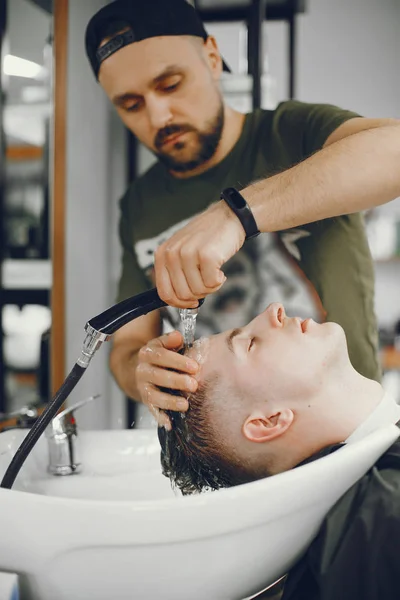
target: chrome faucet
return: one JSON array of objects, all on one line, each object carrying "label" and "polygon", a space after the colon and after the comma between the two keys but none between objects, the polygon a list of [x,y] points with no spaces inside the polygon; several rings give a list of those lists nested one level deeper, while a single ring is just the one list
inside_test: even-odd
[{"label": "chrome faucet", "polygon": [[61,412],[53,418],[46,430],[46,437],[48,441],[49,457],[48,471],[53,474],[61,476],[75,474],[81,472],[82,466],[80,455],[78,432],[74,412],[100,396],[99,393],[74,404]]}]

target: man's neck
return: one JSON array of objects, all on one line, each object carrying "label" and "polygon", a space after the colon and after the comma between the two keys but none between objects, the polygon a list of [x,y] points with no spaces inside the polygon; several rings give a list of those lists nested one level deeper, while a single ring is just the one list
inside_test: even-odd
[{"label": "man's neck", "polygon": [[381,401],[384,395],[384,390],[378,382],[365,378],[351,367],[346,373],[336,379],[324,393],[324,397],[317,408],[319,414],[317,418],[320,422],[321,432],[325,432],[328,444],[345,441],[370,415]]},{"label": "man's neck", "polygon": [[210,160],[190,171],[180,172],[170,171],[171,175],[176,178],[190,178],[202,174],[218,164],[230,153],[238,141],[242,132],[245,119],[245,115],[224,104],[224,124],[221,138],[216,151]]},{"label": "man's neck", "polygon": [[[278,438],[275,447],[275,452],[279,457],[272,469],[272,473],[278,473],[290,469],[329,446],[345,442],[349,437],[371,414],[383,399],[384,391],[381,385],[360,375],[350,365],[330,375],[330,379],[317,396],[308,400],[304,405],[296,410],[296,426],[288,430],[289,435]],[[294,451],[288,452],[288,446]]]}]

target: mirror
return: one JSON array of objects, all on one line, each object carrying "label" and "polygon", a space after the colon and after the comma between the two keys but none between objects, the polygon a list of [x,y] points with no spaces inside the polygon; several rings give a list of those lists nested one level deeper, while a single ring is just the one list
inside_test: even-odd
[{"label": "mirror", "polygon": [[49,373],[48,332],[51,325],[50,295],[52,283],[51,238],[49,234],[51,218],[49,192],[50,186],[49,165],[52,112],[52,42],[53,21],[51,0],[2,0],[2,91],[1,126],[3,134],[2,154],[1,158],[3,182],[0,208],[2,265],[0,307],[1,312],[0,401],[0,413],[11,414],[32,403],[41,403],[48,400],[50,378]]}]

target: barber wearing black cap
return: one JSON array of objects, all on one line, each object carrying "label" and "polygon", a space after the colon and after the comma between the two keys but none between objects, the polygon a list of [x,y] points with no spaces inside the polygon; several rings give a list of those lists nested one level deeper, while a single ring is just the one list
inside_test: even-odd
[{"label": "barber wearing black cap", "polygon": [[[364,208],[351,198],[370,197],[379,189],[394,198],[394,188],[378,168],[385,160],[389,168],[394,162],[394,126],[391,121],[366,119],[333,106],[290,101],[281,103],[275,110],[257,110],[244,116],[224,103],[219,84],[224,66],[215,39],[206,32],[193,7],[184,0],[118,0],[101,9],[91,20],[86,31],[86,50],[94,73],[127,128],[158,157],[158,162],[131,184],[121,202],[120,238],[123,249],[122,273],[119,288],[119,301],[154,285],[154,257],[156,252],[157,286],[164,299],[177,306],[193,306],[200,296],[213,292],[198,314],[198,332],[209,334],[229,326],[226,314],[232,314],[235,327],[248,322],[268,296],[268,268],[278,282],[284,277],[280,269],[293,269],[310,283],[321,315],[344,326],[354,367],[367,377],[378,379],[377,332],[373,307],[374,297],[373,268],[361,217],[357,214],[331,219],[319,220]],[[187,400],[164,393],[159,387],[176,388],[185,394],[196,389],[197,364],[176,352],[183,342],[179,332],[162,335],[162,314],[152,313],[119,329],[114,338],[110,365],[117,382],[129,397],[146,402],[161,425],[171,426],[162,409],[187,411]],[[264,232],[280,231],[272,245],[271,236],[258,235],[258,229]],[[325,214],[324,203],[337,208]],[[382,152],[386,144],[393,152]],[[246,236],[252,239],[243,245]]]}]

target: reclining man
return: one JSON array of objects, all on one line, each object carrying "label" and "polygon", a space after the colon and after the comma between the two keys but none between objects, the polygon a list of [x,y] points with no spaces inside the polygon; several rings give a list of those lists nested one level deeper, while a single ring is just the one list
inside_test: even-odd
[{"label": "reclining man", "polygon": [[[380,384],[361,376],[350,364],[344,330],[335,323],[318,324],[314,321],[287,317],[282,304],[274,303],[245,327],[198,340],[189,353],[199,364],[197,391],[189,397],[189,409],[185,415],[177,412],[169,412],[173,426],[171,430],[159,429],[162,452],[163,471],[185,494],[241,484],[285,471],[336,449],[343,443],[352,443],[381,426],[400,422],[400,407],[383,390]],[[307,553],[290,572],[284,587],[283,600],[392,600],[400,598],[400,442],[396,442],[364,477],[347,492],[331,511]]]}]

